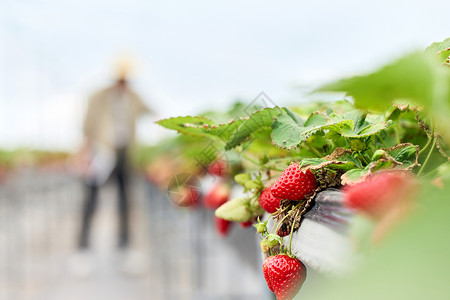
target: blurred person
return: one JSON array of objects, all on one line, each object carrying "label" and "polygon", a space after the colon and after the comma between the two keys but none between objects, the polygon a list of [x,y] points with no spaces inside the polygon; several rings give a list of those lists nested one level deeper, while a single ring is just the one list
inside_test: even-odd
[{"label": "blurred person", "polygon": [[130,148],[134,141],[136,122],[140,115],[152,112],[143,102],[138,94],[133,91],[128,83],[129,63],[121,62],[115,82],[110,86],[95,93],[89,100],[87,112],[83,126],[85,154],[90,162],[84,175],[85,191],[85,197],[83,206],[81,228],[78,244],[80,250],[89,250],[89,237],[92,221],[97,205],[99,188],[111,177],[116,181],[118,192],[119,224],[118,245],[119,249],[126,249],[129,245],[129,197],[128,185],[130,172],[129,157]]}]

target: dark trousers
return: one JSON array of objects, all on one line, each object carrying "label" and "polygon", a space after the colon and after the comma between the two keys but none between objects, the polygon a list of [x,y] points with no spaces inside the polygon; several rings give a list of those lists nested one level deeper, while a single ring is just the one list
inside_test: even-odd
[{"label": "dark trousers", "polygon": [[[129,240],[129,220],[128,213],[129,209],[128,204],[127,189],[128,173],[126,159],[126,149],[122,149],[116,151],[117,157],[117,161],[116,166],[112,174],[112,176],[116,181],[118,189],[118,195],[119,225],[119,247],[124,248],[128,246]],[[85,249],[89,247],[89,234],[93,216],[97,207],[99,186],[95,184],[86,185],[85,192],[85,197],[83,209],[81,231],[78,245],[80,249]]]}]

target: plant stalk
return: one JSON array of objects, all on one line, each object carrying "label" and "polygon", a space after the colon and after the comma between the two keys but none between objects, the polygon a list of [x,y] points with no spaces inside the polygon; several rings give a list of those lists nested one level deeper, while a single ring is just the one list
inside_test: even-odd
[{"label": "plant stalk", "polygon": [[292,255],[291,251],[291,247],[293,232],[295,225],[295,223],[299,213],[300,213],[300,210],[298,210],[295,217],[291,228],[289,244],[288,254],[291,255]]},{"label": "plant stalk", "polygon": [[427,156],[418,173],[417,172],[417,176],[420,176],[428,162],[435,147],[435,145],[436,145],[434,136],[433,135],[432,144],[430,151],[429,151]]}]

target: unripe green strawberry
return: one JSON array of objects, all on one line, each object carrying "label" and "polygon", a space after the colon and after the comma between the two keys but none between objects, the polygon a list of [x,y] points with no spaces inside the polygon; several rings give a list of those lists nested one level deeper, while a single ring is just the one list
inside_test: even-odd
[{"label": "unripe green strawberry", "polygon": [[215,211],[215,215],[220,218],[231,221],[238,222],[245,222],[251,219],[253,214],[250,208],[249,198],[236,198],[227,202],[221,206]]},{"label": "unripe green strawberry", "polygon": [[234,180],[239,184],[243,186],[245,186],[246,182],[251,180],[251,178],[250,174],[245,173],[241,173],[234,176]]},{"label": "unripe green strawberry", "polygon": [[291,165],[287,168],[284,171],[275,183],[271,188],[272,195],[277,198],[293,200],[303,200],[308,195],[312,193],[317,187],[317,183],[314,175],[309,169],[304,172],[301,171],[299,165],[295,163],[291,163]]},{"label": "unripe green strawberry", "polygon": [[277,246],[283,243],[281,237],[275,234],[268,234],[267,237],[262,240],[261,243],[262,244],[266,245],[267,247],[272,248]]},{"label": "unripe green strawberry", "polygon": [[253,226],[257,227],[256,228],[257,233],[263,233],[267,231],[267,221],[265,222],[261,222]]},{"label": "unripe green strawberry", "polygon": [[262,188],[263,187],[261,181],[257,180],[249,180],[251,181],[247,181],[244,186],[245,186],[246,189],[251,190],[253,189],[258,190]]}]

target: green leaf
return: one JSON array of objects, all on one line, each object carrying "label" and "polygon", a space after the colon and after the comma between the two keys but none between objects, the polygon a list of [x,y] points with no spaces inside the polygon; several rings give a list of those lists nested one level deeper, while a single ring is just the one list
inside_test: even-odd
[{"label": "green leaf", "polygon": [[252,114],[242,122],[234,132],[225,145],[225,149],[229,150],[238,146],[252,134],[262,128],[271,126],[273,122],[274,117],[278,115],[284,111],[278,107],[272,108],[266,108],[262,110],[256,112]]},{"label": "green leaf", "polygon": [[342,175],[341,180],[342,185],[352,184],[360,181],[364,179],[365,175],[369,174],[369,170],[367,169],[351,169],[344,174]]},{"label": "green leaf", "polygon": [[416,152],[416,147],[412,145],[410,145],[403,148],[398,151],[395,151],[393,154],[391,151],[390,155],[396,160],[400,162],[404,163],[408,161],[415,156]]},{"label": "green leaf", "polygon": [[380,159],[380,160],[373,162],[369,165],[372,173],[381,170],[386,169],[390,169],[394,167],[394,162],[387,160]]},{"label": "green leaf", "polygon": [[313,166],[318,165],[324,162],[326,162],[326,160],[322,158],[306,158],[302,160],[299,165],[300,167],[301,168],[305,166],[309,166],[309,165]]},{"label": "green leaf", "polygon": [[325,130],[325,129],[329,130],[329,134],[325,135],[330,138],[334,133],[339,135],[346,134],[344,133],[350,134],[350,132],[353,132],[354,124],[354,120],[348,119],[347,119],[340,121],[331,123],[326,125],[321,128],[313,128],[317,131],[318,130]]},{"label": "green leaf", "polygon": [[436,42],[432,44],[428,47],[426,48],[425,52],[432,55],[437,58],[440,63],[444,63],[449,59],[450,53],[450,38],[446,38],[443,42]]},{"label": "green leaf", "polygon": [[334,140],[341,136],[345,137],[360,138],[366,137],[377,133],[389,127],[390,121],[384,121],[373,124],[366,120],[367,113],[359,110],[355,110],[342,114],[332,114],[330,119],[320,114],[316,113],[311,114],[307,121],[302,126],[297,121],[287,114],[281,114],[273,124],[272,139],[273,143],[284,148],[288,148],[296,146],[303,142],[312,135],[322,131],[327,131],[326,137]]},{"label": "green leaf", "polygon": [[303,128],[303,122],[299,122],[297,117],[292,113],[288,113],[284,112],[276,118],[272,125],[272,141],[277,145],[284,148],[289,148],[297,145],[301,143],[300,136],[300,132]]},{"label": "green leaf", "polygon": [[316,91],[344,92],[353,97],[357,107],[367,108],[382,111],[390,107],[394,99],[408,99],[417,104],[431,103],[433,97],[434,79],[441,74],[435,61],[431,58],[423,53],[418,52],[410,54],[379,70],[364,76],[358,76],[342,80],[322,86]]},{"label": "green leaf", "polygon": [[418,146],[413,145],[410,143],[406,143],[404,144],[400,144],[392,148],[388,149],[387,150],[392,158],[398,162],[402,163],[401,168],[410,168],[416,165],[417,165],[418,153]]},{"label": "green leaf", "polygon": [[207,135],[209,130],[209,126],[216,124],[211,120],[207,118],[199,116],[185,116],[183,117],[177,117],[165,119],[155,122],[158,124],[166,128],[170,129],[175,130],[180,133],[189,135],[198,136],[203,136]]},{"label": "green leaf", "polygon": [[317,113],[312,113],[307,120],[304,125],[306,127],[312,127],[321,126],[327,124],[329,118],[321,114]]},{"label": "green leaf", "polygon": [[175,130],[180,133],[187,135],[203,137],[207,136],[212,137],[217,137],[225,141],[227,141],[246,119],[241,119],[233,120],[227,123],[223,124],[216,124],[211,120],[207,118],[203,117],[198,117],[186,116],[184,117],[178,117],[166,119],[156,122],[160,125],[166,128]]},{"label": "green leaf", "polygon": [[[290,148],[298,145],[312,135],[319,131],[328,129],[332,131],[338,131],[345,126],[349,126],[353,127],[353,120],[344,120],[327,124],[324,119],[317,114],[312,114],[309,119],[305,122],[305,126],[300,125],[296,121],[286,114],[281,114],[272,125],[272,141],[277,145],[284,148]],[[308,123],[313,125],[311,126],[307,126]]]},{"label": "green leaf", "polygon": [[361,138],[369,136],[374,135],[387,128],[392,122],[392,121],[388,120],[390,121],[386,121],[374,124],[369,125],[365,127],[356,133],[353,131],[346,131],[346,130],[342,132],[342,136],[347,137],[357,138]]},{"label": "green leaf", "polygon": [[354,163],[350,161],[334,160],[328,160],[321,158],[304,158],[300,163],[300,167],[310,166],[310,169],[315,170],[325,168],[337,170],[344,170],[346,171],[357,168],[357,167]]},{"label": "green leaf", "polygon": [[360,160],[352,155],[348,153],[339,158],[337,159],[339,160],[351,162],[357,166],[358,168],[363,169],[363,166]]},{"label": "green leaf", "polygon": [[433,54],[441,51],[445,49],[450,48],[450,38],[446,38],[444,41],[440,42],[435,42],[433,43],[424,50],[426,51],[424,52]]},{"label": "green leaf", "polygon": [[245,120],[246,119],[236,119],[238,120],[233,120],[228,123],[222,124],[220,124],[216,126],[212,126],[208,131],[208,133],[215,136],[220,138],[225,141],[229,140],[233,135],[236,130],[240,127]]}]

